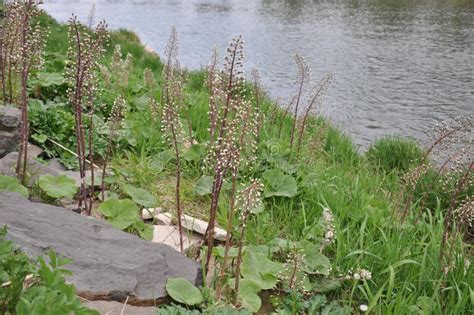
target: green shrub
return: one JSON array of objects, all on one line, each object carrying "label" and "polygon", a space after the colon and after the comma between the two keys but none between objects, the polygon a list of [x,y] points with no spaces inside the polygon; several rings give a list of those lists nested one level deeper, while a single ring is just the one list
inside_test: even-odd
[{"label": "green shrub", "polygon": [[[91,315],[98,313],[83,306],[76,294],[75,287],[65,283],[64,275],[70,275],[70,272],[62,268],[70,261],[59,257],[52,251],[49,252],[48,263],[41,257],[38,258],[38,266],[32,263],[27,255],[15,249],[11,241],[6,240],[7,229],[3,227],[0,231],[0,283],[2,287],[0,291],[0,314],[36,315],[59,314]],[[32,284],[28,285],[24,285],[26,277],[32,274]]]},{"label": "green shrub", "polygon": [[366,157],[369,162],[383,172],[388,173],[394,171],[399,174],[406,173],[410,168],[419,163],[422,157],[422,152],[416,142],[395,137],[386,137],[378,140],[372,145],[369,148],[366,153]]}]

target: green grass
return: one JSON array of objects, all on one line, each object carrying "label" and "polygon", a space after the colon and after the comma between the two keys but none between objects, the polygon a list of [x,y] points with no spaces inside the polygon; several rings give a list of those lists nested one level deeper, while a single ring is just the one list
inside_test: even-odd
[{"label": "green grass", "polygon": [[[444,197],[435,191],[430,198],[430,212],[413,206],[405,223],[400,224],[397,202],[401,191],[401,176],[420,158],[420,150],[412,141],[390,138],[379,140],[363,155],[359,154],[350,138],[321,119],[311,118],[301,154],[297,156],[294,151],[287,150],[293,120],[278,110],[272,122],[269,117],[275,105],[266,100],[262,109],[267,116],[262,131],[257,161],[253,170],[242,170],[246,176],[260,177],[264,170],[273,167],[280,167],[291,174],[298,182],[298,195],[292,198],[274,197],[265,199],[265,212],[250,218],[245,239],[246,244],[268,244],[276,238],[284,238],[295,241],[303,239],[307,231],[316,224],[324,207],[329,207],[335,215],[337,238],[335,244],[329,248],[327,253],[333,263],[334,275],[345,274],[351,269],[364,268],[372,271],[372,279],[366,283],[345,281],[337,288],[326,293],[329,300],[336,300],[358,312],[359,304],[366,304],[376,314],[407,314],[424,300],[428,300],[434,314],[466,314],[474,308],[474,267],[464,270],[464,259],[472,259],[472,246],[457,240],[455,252],[456,267],[445,276],[442,271],[438,256],[443,229],[441,224],[446,204],[438,201]],[[127,183],[144,188],[158,196],[165,209],[172,210],[174,206],[173,189],[173,159],[162,158],[169,148],[163,140],[160,127],[153,124],[150,109],[137,107],[137,99],[146,92],[142,87],[144,68],[153,70],[156,81],[160,82],[162,63],[157,55],[145,51],[135,34],[122,29],[112,33],[104,64],[109,64],[114,45],[120,44],[124,56],[129,52],[133,57],[133,70],[130,77],[130,85],[125,94],[129,107],[125,122],[125,133],[114,153],[112,164],[116,182],[111,188],[120,193],[120,184]],[[189,73],[187,86],[189,112],[195,139],[202,144],[208,139],[207,128],[208,94],[203,70]],[[184,211],[205,218],[209,207],[209,198],[197,196],[192,188],[202,174],[202,161],[187,161],[184,166],[183,195]],[[61,72],[64,67],[64,58],[67,48],[67,27],[59,24],[47,17],[42,17],[51,30],[47,46],[47,72]],[[40,129],[50,137],[58,136],[56,131],[44,127],[50,123],[37,119],[32,128]],[[218,221],[224,227],[227,207],[227,194],[223,194]],[[118,91],[110,90],[103,93],[100,100],[110,107]],[[61,126],[63,141],[73,141],[70,121],[66,127]],[[66,102],[65,93],[59,88],[54,100],[49,96],[43,101]],[[269,142],[276,147],[278,160],[269,160],[267,153]],[[47,111],[68,111],[67,107],[49,107]],[[418,213],[422,213],[421,219],[413,223]],[[54,56],[59,57],[57,62],[52,61]],[[154,94],[159,100],[159,90]]]}]

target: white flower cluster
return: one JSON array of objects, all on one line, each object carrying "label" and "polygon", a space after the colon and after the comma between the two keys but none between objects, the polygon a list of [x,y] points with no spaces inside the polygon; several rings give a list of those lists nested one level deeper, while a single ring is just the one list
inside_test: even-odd
[{"label": "white flower cluster", "polygon": [[355,271],[354,272],[351,268],[348,272],[348,273],[345,278],[346,279],[358,280],[367,281],[365,280],[370,280],[372,277],[372,273],[369,271],[365,269],[359,269]]},{"label": "white flower cluster", "polygon": [[321,244],[320,251],[322,252],[327,245],[331,244],[335,241],[336,235],[335,229],[334,226],[334,217],[330,209],[328,208],[324,208],[323,211],[322,218],[324,221],[326,225],[326,229],[325,233],[324,238]]}]

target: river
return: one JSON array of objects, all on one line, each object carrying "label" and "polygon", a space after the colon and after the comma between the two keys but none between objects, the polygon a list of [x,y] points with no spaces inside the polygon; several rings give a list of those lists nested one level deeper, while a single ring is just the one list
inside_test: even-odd
[{"label": "river", "polygon": [[318,1],[274,0],[97,0],[45,0],[43,8],[56,19],[64,23],[73,12],[84,22],[95,3],[95,19],[106,19],[111,28],[125,28],[135,31],[146,45],[162,54],[171,27],[176,25],[180,38],[180,59],[182,64],[191,69],[199,69],[207,64],[214,46],[222,52],[233,37],[242,35],[246,44],[246,67],[259,69],[265,89],[272,98],[280,97],[284,105],[292,94],[296,69],[293,59],[295,52],[305,57],[312,70],[313,79],[317,80],[328,73],[332,73],[335,79],[323,101],[321,113],[348,133],[360,147],[364,148],[375,139],[387,135],[401,135],[423,141],[428,130],[439,121],[474,113],[474,0],[322,0]]}]

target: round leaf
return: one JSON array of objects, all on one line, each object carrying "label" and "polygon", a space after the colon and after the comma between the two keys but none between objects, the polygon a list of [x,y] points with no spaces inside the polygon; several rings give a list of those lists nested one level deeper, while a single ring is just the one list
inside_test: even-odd
[{"label": "round leaf", "polygon": [[192,283],[187,280],[183,278],[169,278],[166,284],[166,290],[173,300],[188,305],[195,305],[201,303],[203,299],[202,295],[199,289],[195,287]]},{"label": "round leaf", "polygon": [[124,185],[123,188],[124,192],[130,196],[135,202],[145,207],[149,208],[154,207],[157,205],[157,201],[155,197],[150,193],[146,190],[141,188],[137,188],[133,186],[129,185]]},{"label": "round leaf", "polygon": [[49,196],[56,199],[67,197],[72,199],[77,191],[76,182],[72,179],[65,175],[54,176],[48,174],[40,176],[38,183],[40,188]]},{"label": "round leaf", "polygon": [[119,229],[123,230],[127,228],[138,221],[138,208],[136,204],[132,200],[128,199],[121,200],[115,199],[110,199],[105,201],[99,206],[98,211],[102,213],[113,226]]},{"label": "round leaf", "polygon": [[17,193],[26,198],[30,195],[27,189],[22,185],[19,182],[16,178],[7,176],[0,175],[0,191],[16,192]]},{"label": "round leaf", "polygon": [[287,175],[280,171],[281,170],[272,169],[270,170],[266,170],[262,175],[265,182],[265,197],[278,196],[289,197],[294,197],[297,193],[297,184],[295,179],[291,175]]},{"label": "round leaf", "polygon": [[195,193],[200,196],[204,196],[212,193],[213,181],[213,177],[209,176],[202,176],[196,183],[194,190]]}]

